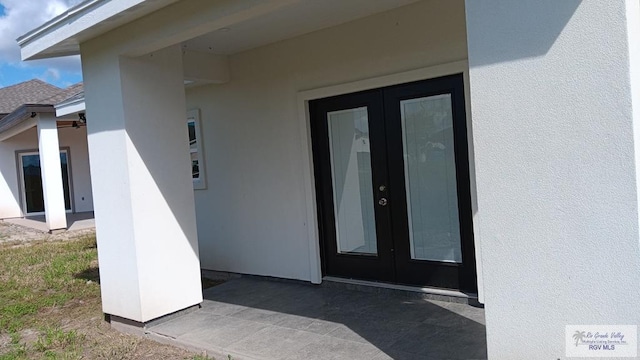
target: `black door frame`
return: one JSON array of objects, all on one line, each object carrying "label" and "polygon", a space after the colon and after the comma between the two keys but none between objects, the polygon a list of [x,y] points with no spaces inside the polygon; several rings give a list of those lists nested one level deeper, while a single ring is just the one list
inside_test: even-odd
[{"label": "black door frame", "polygon": [[[312,138],[313,163],[315,178],[321,265],[323,275],[455,289],[470,292],[477,292],[475,253],[473,234],[465,96],[463,74],[457,74],[412,82],[309,101],[310,123]],[[404,172],[404,163],[402,159],[402,141],[390,142],[389,138],[402,139],[399,113],[393,104],[405,99],[437,95],[451,93],[454,122],[454,139],[459,215],[462,245],[462,263],[450,263],[410,260]],[[362,106],[369,108],[374,196],[376,203],[381,196],[376,189],[378,184],[388,184],[389,211],[376,211],[376,229],[378,236],[378,257],[343,254],[337,254],[335,220],[333,216],[333,194],[328,139],[328,132],[324,113]]]}]

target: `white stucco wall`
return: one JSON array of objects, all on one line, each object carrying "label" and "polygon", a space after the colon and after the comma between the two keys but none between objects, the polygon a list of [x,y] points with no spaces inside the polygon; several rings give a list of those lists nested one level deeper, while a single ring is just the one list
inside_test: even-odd
[{"label": "white stucco wall", "polygon": [[[637,55],[637,34],[628,34],[627,29],[638,29],[638,1],[601,1],[469,1],[467,10],[470,74],[478,204],[475,220],[482,236],[482,246],[489,359],[557,359],[565,356],[565,325],[606,324],[640,324],[640,255],[638,232],[638,181],[634,149],[640,140],[634,131],[640,120],[632,111],[638,104],[637,90],[632,101],[629,42]],[[637,72],[637,56],[632,68]]]},{"label": "white stucco wall", "polygon": [[309,237],[307,211],[303,166],[307,154],[301,150],[302,134],[296,98],[299,91],[340,84],[466,59],[467,52],[463,1],[434,0],[421,2],[384,13],[245,52],[230,57],[231,81],[225,84],[198,87],[187,90],[187,107],[201,109],[208,188],[195,191],[201,261],[203,268],[297,279],[310,280]]},{"label": "white stucco wall", "polygon": [[[38,150],[38,141],[36,128],[32,128],[15,136],[0,142],[0,219],[19,217],[23,216],[20,196],[19,176],[17,172],[18,168],[16,155],[16,151]],[[62,128],[58,130],[59,143],[61,147],[68,147],[70,151],[70,156],[73,202],[73,208],[75,212],[93,211],[93,205],[87,146],[86,128],[79,129],[71,128]]]}]

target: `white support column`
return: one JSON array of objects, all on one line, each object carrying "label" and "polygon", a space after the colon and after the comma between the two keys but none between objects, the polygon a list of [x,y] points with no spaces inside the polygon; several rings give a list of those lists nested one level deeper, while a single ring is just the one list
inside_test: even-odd
[{"label": "white support column", "polygon": [[83,44],[82,48],[87,114],[87,129],[97,233],[103,309],[105,313],[140,322],[145,322],[200,303],[202,297],[193,187],[191,173],[182,67],[181,49],[177,45],[139,58],[118,57],[101,41]]},{"label": "white support column", "polygon": [[640,11],[637,0],[582,1],[574,0],[498,0],[484,1],[466,0],[466,8],[472,118],[478,209],[474,219],[482,247],[488,354],[490,359],[560,359],[576,345],[565,341],[565,325],[640,325],[640,263],[638,203],[638,159],[634,152],[639,143],[638,81],[629,79],[638,72],[638,35]]},{"label": "white support column", "polygon": [[47,226],[50,231],[58,230],[67,228],[64,193],[60,156],[60,151],[56,119],[54,114],[42,114],[38,114],[37,123],[38,141],[42,183],[44,199],[45,215]]}]

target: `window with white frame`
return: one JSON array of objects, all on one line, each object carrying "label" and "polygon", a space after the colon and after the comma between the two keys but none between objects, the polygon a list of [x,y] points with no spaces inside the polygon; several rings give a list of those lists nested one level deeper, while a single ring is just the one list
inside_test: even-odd
[{"label": "window with white frame", "polygon": [[202,146],[202,139],[200,127],[200,118],[198,109],[188,111],[187,116],[187,121],[189,141],[192,175],[194,189],[206,189],[206,184],[204,166],[204,160]]}]

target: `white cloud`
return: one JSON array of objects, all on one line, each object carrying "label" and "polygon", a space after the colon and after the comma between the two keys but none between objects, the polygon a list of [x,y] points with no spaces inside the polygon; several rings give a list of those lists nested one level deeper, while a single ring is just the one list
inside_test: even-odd
[{"label": "white cloud", "polygon": [[70,7],[81,2],[81,0],[0,0],[0,4],[5,8],[4,13],[0,18],[0,62],[25,67],[44,66],[53,72],[49,76],[55,73],[60,77],[60,71],[80,73],[80,60],[77,56],[53,59],[48,59],[25,62],[21,62],[20,55],[20,50],[15,40],[20,36],[37,27],[56,16],[60,14]]},{"label": "white cloud", "polygon": [[61,77],[60,71],[58,69],[54,68],[48,68],[39,78],[44,81],[51,82],[59,80]]}]

